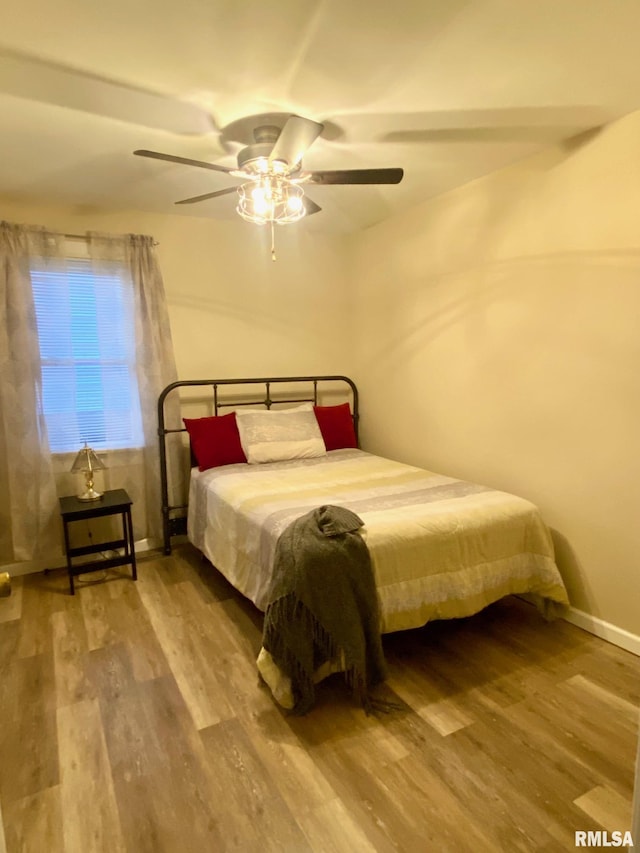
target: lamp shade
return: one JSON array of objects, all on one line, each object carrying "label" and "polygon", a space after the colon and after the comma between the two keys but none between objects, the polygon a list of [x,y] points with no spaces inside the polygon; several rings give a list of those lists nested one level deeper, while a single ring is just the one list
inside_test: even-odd
[{"label": "lamp shade", "polygon": [[70,470],[73,473],[83,472],[85,476],[85,491],[77,496],[79,500],[96,500],[102,497],[102,494],[94,489],[93,476],[94,471],[106,469],[106,466],[93,450],[85,442],[84,446],[77,454]]}]

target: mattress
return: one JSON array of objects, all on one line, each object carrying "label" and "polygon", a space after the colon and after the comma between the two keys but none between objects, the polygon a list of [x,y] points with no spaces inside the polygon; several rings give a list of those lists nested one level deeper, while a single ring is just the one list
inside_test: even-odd
[{"label": "mattress", "polygon": [[357,449],[332,451],[318,458],[255,465],[243,464],[229,465],[201,472],[194,468],[191,475],[188,520],[188,538],[238,590],[262,610],[266,609],[277,540],[282,531],[296,518],[318,506],[329,504],[345,506],[357,513],[364,522],[363,534],[370,553],[379,601],[382,633],[419,627],[431,620],[468,616],[509,594],[530,594],[547,617],[568,602],[565,587],[555,563],[551,537],[535,505],[514,495],[376,456]]}]

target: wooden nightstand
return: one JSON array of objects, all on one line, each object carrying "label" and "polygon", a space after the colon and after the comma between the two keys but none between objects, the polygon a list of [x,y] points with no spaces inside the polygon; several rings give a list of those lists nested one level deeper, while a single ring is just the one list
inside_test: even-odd
[{"label": "wooden nightstand", "polygon": [[[131,564],[133,580],[137,580],[137,574],[131,514],[132,501],[124,489],[117,489],[105,492],[100,500],[90,501],[81,501],[76,496],[60,497],[60,511],[63,523],[65,547],[71,595],[75,594],[74,585],[74,577],[84,573],[97,571],[117,566]],[[123,535],[122,539],[79,547],[70,547],[68,526],[71,522],[107,516],[120,514],[122,518]],[[107,558],[99,561],[87,562],[73,564],[73,558],[122,548],[125,552],[120,556]]]}]

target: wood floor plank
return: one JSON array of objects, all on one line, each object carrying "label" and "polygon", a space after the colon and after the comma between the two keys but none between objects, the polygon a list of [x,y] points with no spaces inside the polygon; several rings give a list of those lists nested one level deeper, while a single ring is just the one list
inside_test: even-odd
[{"label": "wood floor plank", "polygon": [[[125,576],[108,584],[108,590],[102,585],[97,584],[85,587],[78,592],[82,607],[89,648],[97,649],[113,643],[120,643],[124,637],[129,644],[137,680],[147,680],[168,673],[168,665],[150,621],[148,613],[139,596],[137,583],[133,583],[129,577]],[[146,571],[147,561],[142,560],[138,569],[141,575]]]},{"label": "wood floor plank", "polygon": [[309,843],[312,850],[328,853],[380,853],[380,849],[372,844],[357,823],[349,813],[344,803],[338,797],[299,815],[298,821]]},{"label": "wood floor plank", "polygon": [[218,668],[211,663],[219,658],[216,642],[215,628],[210,607],[199,598],[190,582],[182,582],[172,585],[170,591],[159,578],[157,572],[148,566],[144,576],[138,580],[139,593],[149,615],[150,620],[171,671],[177,682],[192,715],[197,728],[203,728],[234,717],[235,713],[230,700],[221,688],[216,673]]},{"label": "wood floor plank", "polygon": [[0,853],[41,853],[45,850],[49,853],[65,853],[62,809],[60,799],[60,786],[55,786],[21,799],[10,802],[6,809],[6,824],[8,828],[5,848],[2,843],[2,834],[0,831]]},{"label": "wood floor plank", "polygon": [[[132,663],[135,678],[140,681],[148,680],[169,674],[168,664],[150,620],[149,615],[140,597],[138,583],[112,584],[110,588],[111,612],[115,614],[111,619],[117,626],[117,641],[126,638]],[[141,560],[138,571],[143,575],[147,570],[147,561]]]},{"label": "wood floor plank", "polygon": [[261,845],[263,850],[278,852],[284,850],[304,852],[311,850],[293,815],[282,798],[239,721],[229,720],[203,730],[200,734],[209,758],[215,769],[213,776],[215,783],[214,801],[217,819],[220,823],[227,850],[257,849]]},{"label": "wood floor plank", "polygon": [[0,796],[3,812],[8,803],[54,786],[59,783],[58,760],[58,748],[55,717],[55,693],[53,660],[51,654],[39,654],[26,658],[16,657],[4,671],[0,686],[0,707],[2,711],[2,722],[0,728]]},{"label": "wood floor plank", "polygon": [[534,684],[537,689],[552,690],[555,682],[547,672],[540,672],[535,663],[528,659],[524,660],[511,643],[506,644],[495,639],[489,634],[481,645],[478,641],[480,631],[465,625],[460,626],[460,630],[456,631],[457,625],[452,625],[451,629],[434,643],[434,652],[438,657],[437,669],[440,678],[456,685],[456,694],[463,694],[458,701],[459,709],[468,708],[472,713],[487,707],[497,711],[524,699]]},{"label": "wood floor plank", "polygon": [[[483,745],[491,743],[491,747],[483,763],[484,767],[483,775],[490,784],[494,794],[505,807],[503,814],[516,816],[518,830],[532,842],[536,838],[542,849],[554,841],[568,848],[573,842],[576,819],[575,810],[568,805],[573,801],[577,787],[576,781],[563,765],[554,761],[552,756],[531,748],[524,744],[510,731],[503,732],[500,738],[495,737],[490,727],[484,724],[477,723],[455,735],[461,744],[464,755],[470,752],[479,757]],[[554,791],[553,800],[545,795],[549,789]]]},{"label": "wood floor plank", "polygon": [[350,737],[342,739],[340,746],[353,764],[375,773],[377,768],[385,767],[408,758],[411,753],[406,745],[389,730],[384,719],[379,719],[372,715],[367,717],[363,720],[360,716],[361,710],[351,712],[356,727]]},{"label": "wood floor plank", "polygon": [[442,701],[420,706],[414,710],[440,734],[444,737],[469,725],[473,722],[473,718],[468,714],[456,707],[455,703],[450,700],[442,700]]},{"label": "wood floor plank", "polygon": [[[344,803],[348,803],[348,809],[357,820],[362,831],[376,848],[403,850],[465,850],[464,828],[459,823],[462,811],[451,796],[441,797],[442,784],[426,765],[407,757],[375,768],[363,767],[350,751],[348,737],[314,748],[314,757]],[[443,802],[453,811],[459,812],[456,819],[442,808]],[[482,846],[482,832],[476,850],[490,850],[490,846]]]},{"label": "wood floor plank", "polygon": [[621,796],[615,791],[605,786],[597,786],[579,797],[574,801],[575,805],[610,832],[618,831],[623,833],[630,830],[632,818],[632,805],[630,800]]},{"label": "wood floor plank", "polygon": [[88,678],[87,669],[89,652],[83,618],[80,609],[76,607],[67,611],[58,611],[52,614],[51,618],[56,697],[57,706],[61,707],[95,697]]},{"label": "wood floor plank", "polygon": [[22,597],[23,581],[22,577],[16,577],[11,579],[11,594],[8,598],[0,599],[0,623],[16,620],[21,618],[22,610]]},{"label": "wood floor plank", "polygon": [[[467,840],[460,842],[463,850],[473,850],[476,831],[482,835],[486,850],[521,850],[554,849],[555,841],[543,830],[539,842],[546,838],[547,846],[530,846],[530,832],[519,821],[519,815],[531,811],[528,796],[513,791],[508,774],[512,761],[517,761],[518,757],[510,758],[505,766],[500,758],[493,760],[492,741],[483,744],[481,749],[470,754],[465,741],[461,741],[457,733],[445,738],[425,737],[424,724],[413,716],[408,715],[403,718],[390,721],[390,726],[398,738],[409,746],[414,759],[429,767],[442,784],[441,795],[446,798],[446,790],[453,801],[464,805]],[[474,727],[462,730],[467,738]],[[507,780],[502,790],[499,781],[506,776]]]},{"label": "wood floor plank", "polygon": [[531,853],[573,850],[575,830],[623,830],[632,795],[640,697],[640,659],[565,622],[545,623],[533,606],[511,597],[466,620],[432,623],[422,629],[383,637],[390,678],[375,694],[399,705],[392,713],[366,715],[351,696],[342,676],[336,675],[317,686],[314,710],[302,718],[281,711],[259,680],[254,662],[261,643],[262,614],[241,596],[188,544],[166,557],[155,553],[140,562],[138,583],[127,576],[82,582],[70,597],[65,571],[22,578],[22,601],[0,625],[0,819],[7,853],[121,850],[131,853],[228,853],[368,851],[379,853]]},{"label": "wood floor plank", "polygon": [[[617,714],[613,708],[603,714],[599,708],[594,714],[594,706],[587,703],[579,705],[574,702],[575,690],[560,685],[553,696],[538,695],[530,703],[538,721],[544,728],[555,727],[555,738],[577,760],[588,766],[595,777],[613,786],[619,785],[626,788],[633,784],[633,744],[637,742],[638,721],[629,720],[626,714]],[[571,716],[570,725],[563,715],[563,709],[570,709]],[[594,720],[601,721],[595,730]]]},{"label": "wood floor plank", "polygon": [[255,714],[242,714],[241,721],[244,729],[251,742],[252,746],[292,813],[296,815],[302,812],[330,802],[336,798],[335,792],[302,743],[292,730],[286,718],[272,707],[268,710]]},{"label": "wood floor plank", "polygon": [[420,678],[420,673],[408,666],[395,666],[393,672],[387,680],[389,686],[399,698],[405,702],[441,736],[446,736],[473,722],[474,718],[470,713],[461,709],[460,704],[455,696],[441,698],[441,694],[438,690],[434,690],[429,678],[425,677]]},{"label": "wood floor plank", "polygon": [[581,694],[585,694],[605,711],[613,708],[633,724],[636,724],[640,717],[640,707],[637,701],[630,701],[617,695],[612,691],[601,686],[596,681],[579,674],[568,678],[565,683],[566,687],[577,688],[576,693],[577,699]]},{"label": "wood floor plank", "polygon": [[103,702],[114,701],[124,692],[135,685],[136,681],[134,674],[128,643],[123,639],[121,642],[112,644],[99,649],[95,649],[89,653],[89,677],[95,691],[95,695]]},{"label": "wood floor plank", "polygon": [[577,702],[587,702],[598,713],[606,713],[614,709],[617,717],[627,720],[632,728],[637,726],[640,715],[640,706],[638,702],[623,698],[602,687],[590,678],[587,678],[583,675],[574,675],[563,683],[564,688],[569,692],[575,688]]},{"label": "wood floor plank", "polygon": [[212,810],[212,786],[209,763],[185,702],[172,675],[140,683],[135,680],[126,648],[123,644],[93,651],[94,677],[99,687],[99,699],[114,788],[126,849],[132,851],[216,850],[223,849],[216,816]]},{"label": "wood floor plank", "polygon": [[21,623],[17,620],[12,620],[4,623],[0,623],[0,682],[12,661],[16,659],[19,647],[22,631]]},{"label": "wood floor plank", "polygon": [[96,585],[91,585],[78,590],[77,595],[80,601],[87,635],[88,648],[91,650],[101,648],[112,643],[121,641],[122,635],[118,633],[117,610],[113,605],[111,596],[107,595],[103,587]]},{"label": "wood floor plank", "polygon": [[180,550],[179,557],[162,558],[162,566],[161,579],[168,586],[188,580],[192,582],[195,590],[205,603],[209,604],[226,600],[237,597],[237,593],[223,575],[216,571],[208,560],[201,554],[194,549],[188,547]]},{"label": "wood floor plank", "polygon": [[640,657],[630,654],[620,654],[621,650],[609,643],[603,642],[594,637],[589,637],[592,641],[588,651],[576,661],[575,671],[584,674],[588,674],[589,680],[615,695],[623,695],[635,705],[640,706]]},{"label": "wood floor plank", "polygon": [[[344,807],[341,811],[349,815],[349,824],[355,823],[370,845],[382,853],[403,849],[398,838],[394,836],[394,829],[405,824],[403,815],[387,806],[384,791],[379,788],[377,780],[383,775],[388,762],[407,753],[392,734],[389,738],[386,727],[392,715],[383,715],[382,720],[366,716],[361,708],[355,707],[341,677],[333,676],[320,692],[317,705],[311,713],[301,718],[289,718],[289,723]],[[363,755],[367,756],[366,764],[361,764]],[[404,811],[404,804],[395,807]]]},{"label": "wood floor plank", "polygon": [[41,574],[27,575],[23,577],[21,632],[18,654],[19,657],[30,657],[40,654],[48,654],[51,650],[52,635],[51,630],[51,614],[65,608],[65,597],[68,593],[68,587],[65,575],[60,572],[52,572],[46,575]]},{"label": "wood floor plank", "polygon": [[58,708],[57,723],[60,763],[60,773],[62,821],[65,849],[70,850],[107,850],[119,853],[125,849],[114,792],[99,705],[95,698]]}]

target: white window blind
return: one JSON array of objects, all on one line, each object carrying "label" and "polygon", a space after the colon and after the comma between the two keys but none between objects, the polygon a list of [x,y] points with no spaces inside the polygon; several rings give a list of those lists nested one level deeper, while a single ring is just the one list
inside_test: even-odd
[{"label": "white window blind", "polygon": [[137,447],[143,444],[139,399],[135,367],[135,348],[132,286],[125,268],[117,263],[104,264],[104,272],[96,273],[89,259],[70,258],[60,265],[42,263],[31,269],[41,360],[43,387],[43,404],[51,452],[64,452],[78,450],[85,440],[93,449],[102,450]]}]

